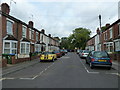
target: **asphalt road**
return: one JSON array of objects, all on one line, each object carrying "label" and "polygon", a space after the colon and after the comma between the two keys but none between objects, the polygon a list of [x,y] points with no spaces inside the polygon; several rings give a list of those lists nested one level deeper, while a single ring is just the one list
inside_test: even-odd
[{"label": "asphalt road", "polygon": [[119,77],[117,73],[119,72],[113,68],[111,70],[107,70],[107,68],[98,68],[90,69],[89,65],[85,64],[85,60],[84,59],[80,59],[78,55],[75,53],[68,53],[68,54],[60,58],[54,62],[37,62],[39,63],[32,66],[26,67],[26,68],[16,72],[4,76],[2,82],[3,88],[118,88],[118,79]]}]

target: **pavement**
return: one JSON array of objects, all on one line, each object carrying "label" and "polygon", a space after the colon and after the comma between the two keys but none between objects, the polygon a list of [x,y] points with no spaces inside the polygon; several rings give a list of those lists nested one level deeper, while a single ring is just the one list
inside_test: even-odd
[{"label": "pavement", "polygon": [[23,69],[36,64],[39,63],[39,57],[38,59],[30,60],[32,61],[27,61],[16,64],[8,64],[7,67],[3,67],[2,70],[2,76],[15,72]]},{"label": "pavement", "polygon": [[[40,58],[29,61],[24,62],[16,64],[10,64],[12,65],[8,64],[7,67],[3,67],[2,70],[2,76],[15,72],[21,70],[25,68],[36,64],[39,63],[39,59]],[[120,73],[120,68],[119,70],[120,66],[120,62],[114,61],[113,59],[113,61],[112,64],[113,62],[112,68],[115,69]]]}]

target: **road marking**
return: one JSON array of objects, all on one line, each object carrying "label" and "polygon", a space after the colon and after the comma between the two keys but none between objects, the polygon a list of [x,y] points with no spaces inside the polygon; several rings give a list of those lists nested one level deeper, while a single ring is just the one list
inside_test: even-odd
[{"label": "road marking", "polygon": [[60,57],[63,58],[69,58],[71,57],[67,57],[63,56],[65,57]]},{"label": "road marking", "polygon": [[38,77],[44,72],[50,68],[50,67],[54,65],[54,63],[50,65],[42,71],[37,75],[32,78],[33,79],[37,78]]},{"label": "road marking", "polygon": [[80,61],[84,67],[87,72],[88,73],[95,74],[99,74],[99,72],[90,72],[87,68],[83,63],[81,60]]},{"label": "road marking", "polygon": [[18,78],[21,79],[33,80],[33,78]]},{"label": "road marking", "polygon": [[1,78],[0,81],[7,79],[5,78]]},{"label": "road marking", "polygon": [[107,73],[105,74],[110,74],[120,76],[120,74],[118,73]]}]

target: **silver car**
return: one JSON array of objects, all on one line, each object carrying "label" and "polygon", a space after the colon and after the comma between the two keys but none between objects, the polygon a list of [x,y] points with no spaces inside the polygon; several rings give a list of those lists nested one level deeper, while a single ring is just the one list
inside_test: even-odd
[{"label": "silver car", "polygon": [[86,58],[88,55],[90,51],[86,50],[83,50],[80,55],[81,58]]}]

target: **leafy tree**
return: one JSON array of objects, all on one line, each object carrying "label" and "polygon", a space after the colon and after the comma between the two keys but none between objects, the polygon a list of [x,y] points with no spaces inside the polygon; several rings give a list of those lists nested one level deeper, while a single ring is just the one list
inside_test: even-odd
[{"label": "leafy tree", "polygon": [[62,47],[64,47],[68,49],[75,49],[75,47],[81,49],[85,49],[86,43],[86,42],[90,37],[91,31],[89,29],[83,28],[75,28],[77,29],[73,30],[73,34],[69,35],[68,39],[67,37],[66,39],[67,40],[65,40],[61,43]]}]

